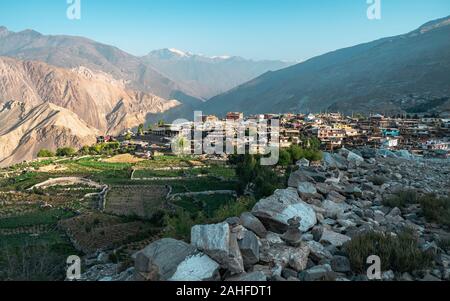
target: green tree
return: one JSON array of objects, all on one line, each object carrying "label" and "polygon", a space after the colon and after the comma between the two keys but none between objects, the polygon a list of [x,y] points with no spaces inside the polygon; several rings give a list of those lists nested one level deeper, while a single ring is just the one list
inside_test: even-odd
[{"label": "green tree", "polygon": [[279,159],[279,160],[278,164],[282,166],[288,166],[292,164],[292,159],[291,155],[287,150],[284,149],[280,150]]},{"label": "green tree", "polygon": [[138,126],[137,133],[139,136],[143,136],[144,134],[144,124],[141,124]]},{"label": "green tree", "polygon": [[82,155],[88,155],[90,154],[90,150],[89,146],[84,146],[79,150],[79,154]]},{"label": "green tree", "polygon": [[75,156],[76,154],[76,150],[74,148],[70,147],[62,147],[57,149],[56,154],[59,157],[66,157]]},{"label": "green tree", "polygon": [[54,157],[55,155],[55,153],[47,149],[42,149],[38,152],[37,157],[40,158],[45,158]]},{"label": "green tree", "polygon": [[302,148],[300,146],[296,145],[291,145],[291,147],[289,149],[290,154],[294,163],[303,158],[304,158],[304,152]]}]

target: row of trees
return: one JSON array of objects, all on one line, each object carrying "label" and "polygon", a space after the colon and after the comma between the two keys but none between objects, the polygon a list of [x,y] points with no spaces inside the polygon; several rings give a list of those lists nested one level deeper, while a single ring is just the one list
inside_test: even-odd
[{"label": "row of trees", "polygon": [[110,142],[106,143],[99,143],[92,146],[83,146],[79,151],[74,148],[70,147],[62,147],[57,149],[56,152],[46,149],[42,149],[37,153],[38,158],[64,157],[72,157],[78,155],[114,155],[120,152],[120,142]]}]

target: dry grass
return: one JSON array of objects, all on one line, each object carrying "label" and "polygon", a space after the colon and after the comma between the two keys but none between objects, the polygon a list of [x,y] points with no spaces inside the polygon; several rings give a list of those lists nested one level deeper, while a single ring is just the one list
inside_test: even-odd
[{"label": "dry grass", "polygon": [[130,154],[122,154],[106,159],[103,160],[103,162],[110,163],[126,163],[133,164],[144,161],[144,159],[140,158],[137,157]]}]

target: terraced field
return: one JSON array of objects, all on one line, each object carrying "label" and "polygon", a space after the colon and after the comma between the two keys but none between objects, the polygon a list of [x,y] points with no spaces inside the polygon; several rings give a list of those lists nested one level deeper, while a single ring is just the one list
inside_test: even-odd
[{"label": "terraced field", "polygon": [[164,186],[154,185],[147,185],[145,186],[113,186],[109,191],[106,199],[105,212],[119,216],[136,217],[147,219],[151,218],[157,210],[162,208],[168,192],[168,188]]},{"label": "terraced field", "polygon": [[[61,280],[64,276],[65,258],[75,254],[90,254],[100,250],[108,250],[113,249],[128,252],[139,249],[158,237],[164,236],[166,228],[166,215],[173,213],[174,208],[180,208],[191,214],[202,212],[207,216],[212,216],[220,207],[236,200],[232,195],[204,195],[185,197],[177,197],[173,203],[167,199],[168,195],[217,190],[228,190],[235,191],[237,187],[234,170],[223,166],[209,165],[194,158],[165,156],[150,160],[138,160],[129,154],[114,157],[88,156],[76,158],[48,159],[30,163],[26,163],[0,170],[0,279],[38,279]],[[52,179],[68,178],[85,178],[99,184],[95,187],[82,184],[58,184],[58,181],[51,181],[49,186],[34,186]],[[99,206],[101,198],[99,192],[107,186],[105,208]],[[51,269],[36,270],[35,268],[43,265],[56,267]],[[36,253],[45,254],[44,258],[35,258]],[[134,178],[140,177],[146,180],[134,180],[131,176],[134,169]],[[32,265],[22,266],[25,258]]]}]

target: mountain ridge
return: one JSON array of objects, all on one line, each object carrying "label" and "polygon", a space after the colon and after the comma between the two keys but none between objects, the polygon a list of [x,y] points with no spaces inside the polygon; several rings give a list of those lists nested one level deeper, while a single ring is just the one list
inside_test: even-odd
[{"label": "mountain ridge", "polygon": [[[441,19],[432,21],[409,33],[393,37],[383,38],[375,41],[337,50],[275,72],[268,72],[242,85],[213,98],[199,108],[205,112],[223,115],[228,111],[242,111],[248,114],[266,112],[315,112],[329,110],[339,110],[347,113],[356,112],[397,112],[404,111],[417,103],[450,95],[450,54],[447,50],[450,46],[450,35],[449,16]],[[423,28],[432,28],[424,31]],[[418,29],[422,34],[417,34]]]}]

